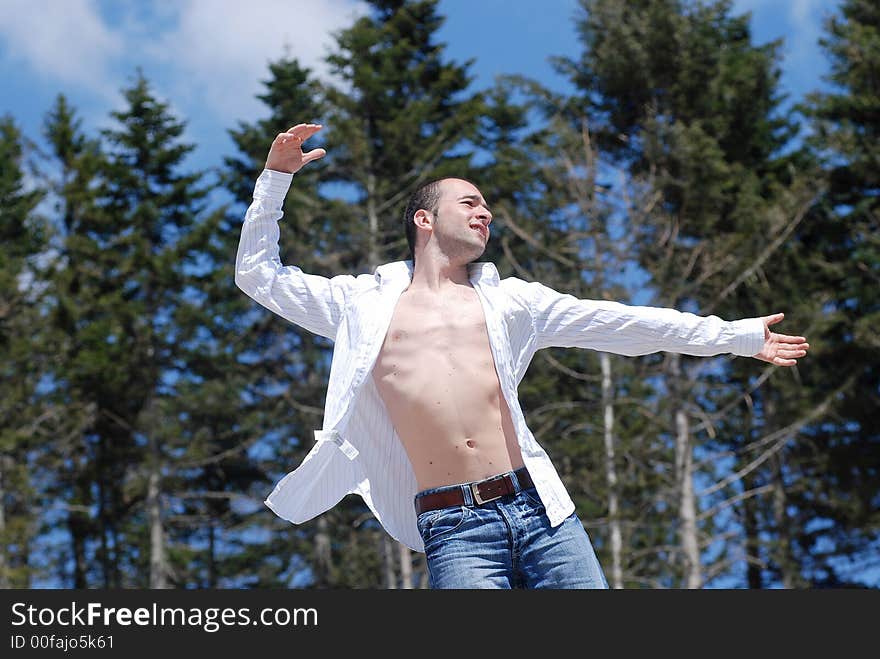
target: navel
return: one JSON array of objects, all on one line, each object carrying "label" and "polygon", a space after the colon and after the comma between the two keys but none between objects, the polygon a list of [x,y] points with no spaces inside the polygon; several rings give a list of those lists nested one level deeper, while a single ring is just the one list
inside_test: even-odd
[{"label": "navel", "polygon": [[475,442],[475,441],[471,439],[467,439],[469,440],[466,440],[466,445],[470,448],[474,448],[476,443]]}]

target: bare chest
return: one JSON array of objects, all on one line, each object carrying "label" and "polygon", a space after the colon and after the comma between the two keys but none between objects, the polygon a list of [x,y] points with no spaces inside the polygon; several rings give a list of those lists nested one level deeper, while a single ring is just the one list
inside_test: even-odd
[{"label": "bare chest", "polygon": [[379,378],[401,373],[418,371],[425,377],[430,378],[432,368],[438,365],[490,366],[492,362],[485,316],[477,293],[469,287],[455,295],[433,298],[402,295],[395,309],[374,369],[374,376]]}]

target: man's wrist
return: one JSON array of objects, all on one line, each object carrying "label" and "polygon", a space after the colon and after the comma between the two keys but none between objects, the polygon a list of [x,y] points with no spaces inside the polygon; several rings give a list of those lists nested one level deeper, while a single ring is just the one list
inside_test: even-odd
[{"label": "man's wrist", "polygon": [[282,203],[289,189],[294,174],[266,168],[262,172],[257,180],[254,193],[254,198],[269,199]]},{"label": "man's wrist", "polygon": [[750,318],[735,321],[731,321],[734,327],[737,335],[734,344],[734,348],[731,352],[738,356],[754,356],[763,350],[765,326],[762,318]]}]

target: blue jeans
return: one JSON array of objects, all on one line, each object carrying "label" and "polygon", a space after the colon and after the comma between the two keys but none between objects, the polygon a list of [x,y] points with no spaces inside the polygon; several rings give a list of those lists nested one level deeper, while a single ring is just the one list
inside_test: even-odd
[{"label": "blue jeans", "polygon": [[464,505],[426,511],[417,516],[418,528],[424,542],[431,588],[441,589],[582,588],[608,588],[607,583],[587,534],[576,514],[571,515],[555,528],[551,527],[543,505],[535,488],[522,489],[513,475],[516,493],[480,505],[475,504],[469,484],[445,486],[421,491],[417,496],[460,487],[466,500]]}]

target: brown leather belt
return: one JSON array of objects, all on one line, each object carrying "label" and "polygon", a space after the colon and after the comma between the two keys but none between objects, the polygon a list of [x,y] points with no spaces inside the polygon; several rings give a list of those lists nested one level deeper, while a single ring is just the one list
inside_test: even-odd
[{"label": "brown leather belt", "polygon": [[[517,492],[510,472],[484,480],[461,485],[437,492],[420,496],[415,499],[415,507],[417,516],[423,512],[452,506],[467,505],[464,492],[465,488],[470,489],[472,495],[473,505],[480,505],[507,495]],[[526,467],[521,467],[514,472],[521,489],[528,489],[534,486]]]}]

